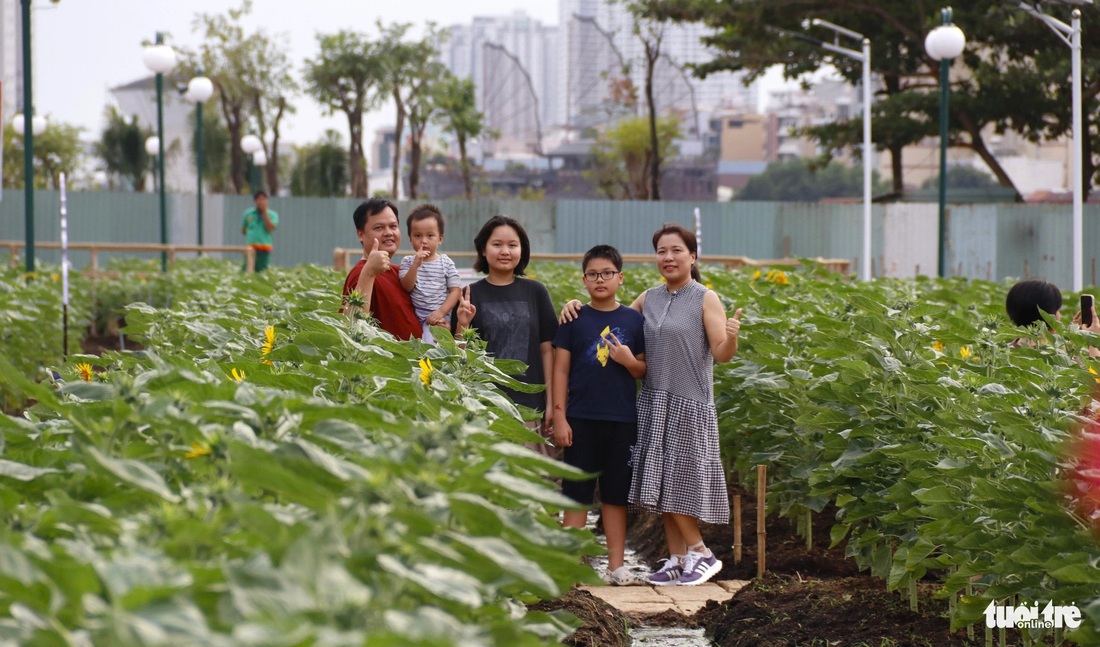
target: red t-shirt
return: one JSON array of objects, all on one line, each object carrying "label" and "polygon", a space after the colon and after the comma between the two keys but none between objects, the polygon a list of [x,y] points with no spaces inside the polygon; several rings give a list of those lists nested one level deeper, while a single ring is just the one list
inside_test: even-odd
[{"label": "red t-shirt", "polygon": [[[416,316],[409,295],[400,284],[399,266],[391,263],[389,270],[375,278],[370,306],[370,311],[380,327],[402,340],[421,337],[422,325]],[[343,288],[343,295],[347,295],[357,288],[359,277],[367,259],[361,259],[349,272]]]}]

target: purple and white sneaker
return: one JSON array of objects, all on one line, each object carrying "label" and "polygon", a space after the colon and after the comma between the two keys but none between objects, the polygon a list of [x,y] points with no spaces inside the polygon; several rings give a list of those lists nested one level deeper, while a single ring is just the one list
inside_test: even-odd
[{"label": "purple and white sneaker", "polygon": [[684,561],[684,569],[678,581],[680,586],[693,586],[702,584],[710,579],[722,569],[723,563],[712,554],[708,556],[699,553],[688,551]]},{"label": "purple and white sneaker", "polygon": [[661,568],[657,571],[651,574],[647,579],[648,583],[655,586],[677,585],[683,573],[679,558],[674,555],[668,559],[662,561],[664,562]]}]

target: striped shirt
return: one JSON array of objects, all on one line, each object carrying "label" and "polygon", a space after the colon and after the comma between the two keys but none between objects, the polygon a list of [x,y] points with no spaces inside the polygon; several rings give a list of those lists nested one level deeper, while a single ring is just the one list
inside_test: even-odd
[{"label": "striped shirt", "polygon": [[[415,287],[409,294],[417,317],[422,323],[433,312],[443,305],[451,288],[458,288],[462,285],[454,262],[445,254],[440,254],[436,260],[422,263],[418,269]],[[403,258],[399,270],[399,275],[402,279],[410,270],[415,257],[410,255]]]}]

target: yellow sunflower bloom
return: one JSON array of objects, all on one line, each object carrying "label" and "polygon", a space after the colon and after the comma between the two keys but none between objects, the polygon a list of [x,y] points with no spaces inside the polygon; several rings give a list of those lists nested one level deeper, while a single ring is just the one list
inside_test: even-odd
[{"label": "yellow sunflower bloom", "polygon": [[86,363],[80,363],[76,365],[76,369],[79,375],[82,380],[88,382],[93,379],[93,370],[91,365]]},{"label": "yellow sunflower bloom", "polygon": [[[1099,375],[1095,369],[1089,366],[1088,371],[1095,376]],[[1100,377],[1094,377],[1095,381],[1100,384]]]},{"label": "yellow sunflower bloom", "polygon": [[431,381],[431,376],[434,370],[429,358],[424,358],[419,361],[419,366],[421,370],[420,377],[421,382],[426,386],[429,386]]},{"label": "yellow sunflower bloom", "polygon": [[782,285],[787,285],[789,282],[787,275],[781,271],[777,271],[772,279],[774,283]]},{"label": "yellow sunflower bloom", "polygon": [[240,382],[244,381],[246,376],[243,371],[239,371],[235,366],[231,370],[231,377],[235,382]]},{"label": "yellow sunflower bloom", "polygon": [[754,273],[752,277],[752,281],[755,281],[760,278],[762,274],[761,270],[757,269]]},{"label": "yellow sunflower bloom", "polygon": [[935,340],[932,345],[932,349],[937,352],[943,352],[945,345],[941,340]]},{"label": "yellow sunflower bloom", "polygon": [[[261,352],[261,356],[266,356],[272,351],[275,339],[275,330],[273,326],[267,326],[264,331],[265,337],[265,342],[262,347]],[[265,360],[265,363],[271,364],[270,360]]]},{"label": "yellow sunflower bloom", "polygon": [[192,451],[186,453],[184,458],[197,458],[211,454],[211,449],[198,443],[192,443]]},{"label": "yellow sunflower bloom", "polygon": [[965,360],[971,357],[973,353],[970,346],[964,346],[960,348],[960,357]]},{"label": "yellow sunflower bloom", "polygon": [[708,289],[713,289],[713,285],[711,281],[710,283],[709,281],[705,283],[705,287]]}]

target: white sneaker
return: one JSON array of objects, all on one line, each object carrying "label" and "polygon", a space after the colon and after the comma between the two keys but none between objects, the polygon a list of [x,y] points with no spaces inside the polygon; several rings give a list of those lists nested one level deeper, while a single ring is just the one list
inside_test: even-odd
[{"label": "white sneaker", "polygon": [[621,566],[610,573],[608,579],[609,584],[616,586],[631,586],[640,584],[640,580],[625,566]]}]

